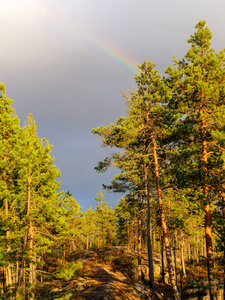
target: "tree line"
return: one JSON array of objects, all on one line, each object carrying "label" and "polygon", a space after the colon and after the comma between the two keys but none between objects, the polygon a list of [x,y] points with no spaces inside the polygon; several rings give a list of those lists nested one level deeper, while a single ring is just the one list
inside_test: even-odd
[{"label": "tree line", "polygon": [[103,201],[104,197],[101,190],[95,199],[99,201],[94,212],[91,207],[84,213],[81,212],[81,207],[69,192],[59,191],[60,185],[59,178],[61,173],[54,164],[54,159],[51,155],[52,147],[47,140],[38,136],[35,121],[30,113],[22,128],[15,111],[12,107],[13,101],[6,96],[6,90],[4,84],[0,82],[0,217],[0,299],[35,299],[35,291],[38,283],[51,279],[63,278],[69,280],[77,269],[83,266],[80,264],[76,264],[67,257],[76,250],[103,247],[110,241],[110,245],[115,244],[116,224],[113,210]]},{"label": "tree line", "polygon": [[163,235],[170,280],[173,290],[175,299],[180,299],[176,278],[176,274],[172,258],[171,237],[169,226],[172,210],[177,223],[175,226],[181,237],[190,225],[198,218],[204,218],[205,238],[209,286],[211,299],[216,299],[216,287],[214,275],[214,260],[213,229],[217,236],[219,248],[224,251],[225,200],[224,195],[225,121],[225,72],[224,65],[225,61],[224,50],[217,52],[210,47],[212,35],[209,29],[205,25],[205,21],[200,21],[196,26],[197,31],[189,38],[190,48],[181,60],[173,58],[173,67],[166,68],[164,78],[159,74],[152,62],[144,62],[139,68],[141,74],[135,76],[136,89],[125,96],[127,116],[119,118],[114,124],[93,129],[93,133],[101,137],[103,146],[117,149],[114,153],[98,164],[97,170],[104,173],[110,165],[115,165],[121,172],[112,180],[112,184],[104,187],[113,191],[127,190],[130,197],[135,197],[140,206],[139,213],[141,215],[141,198],[147,207],[147,226],[150,278],[150,286],[154,289],[154,281],[152,261],[152,250],[150,234],[150,222],[153,203],[157,202],[159,221]]},{"label": "tree line", "polygon": [[1,92],[0,103],[0,182],[0,257],[1,275],[0,273],[1,291],[1,299],[11,299],[11,297],[16,297],[16,299],[33,299],[34,295],[34,287],[37,281],[37,268],[39,279],[43,277],[43,266],[49,252],[51,251],[58,255],[56,249],[60,249],[61,246],[71,242],[76,233],[70,226],[74,226],[80,207],[69,193],[58,192],[60,185],[58,179],[60,173],[54,164],[54,160],[50,155],[52,146],[44,139],[40,139],[37,134],[35,122],[30,113],[22,128],[14,110],[11,106],[13,102],[5,95],[5,86],[1,82],[0,87]]}]

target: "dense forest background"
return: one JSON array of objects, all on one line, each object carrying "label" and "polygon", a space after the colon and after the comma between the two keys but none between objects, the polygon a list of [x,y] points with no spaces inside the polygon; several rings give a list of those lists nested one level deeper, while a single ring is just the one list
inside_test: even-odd
[{"label": "dense forest background", "polygon": [[[108,205],[101,190],[96,196],[96,208],[81,212],[81,207],[69,192],[58,192],[60,185],[58,180],[60,173],[54,164],[49,143],[44,139],[38,138],[35,122],[30,114],[22,127],[12,106],[12,102],[6,95],[5,86],[1,82],[0,117],[0,212],[1,216],[0,237],[1,248],[0,253],[1,299],[35,299],[38,283],[56,279],[70,280],[78,270],[82,269],[82,263],[75,263],[70,257],[75,251],[103,248],[103,259],[107,247],[122,246],[133,253],[135,274],[134,279],[147,282],[151,289],[155,288],[156,279],[165,282],[165,273],[169,273],[169,282],[175,299],[181,299],[180,288],[189,275],[186,269],[186,264],[191,262],[196,269],[198,265],[207,272],[210,299],[217,299],[217,287],[215,278],[224,281],[225,223],[225,185],[224,181],[225,137],[224,131],[225,125],[225,54],[224,50],[217,53],[210,47],[211,33],[203,20],[196,25],[196,31],[187,42],[192,46],[180,61],[174,58],[174,66],[166,68],[165,77],[161,77],[155,69],[153,62],[144,62],[139,68],[141,74],[135,76],[136,89],[125,96],[127,116],[119,118],[114,124],[93,129],[93,133],[101,137],[103,147],[109,147],[116,150],[96,166],[97,172],[105,172],[112,164],[119,169],[120,173],[114,177],[109,185],[103,185],[104,189],[125,194],[114,208]],[[154,258],[157,254],[161,257],[161,272],[160,279],[154,276]],[[148,276],[143,279],[142,262],[142,254],[146,250],[148,257]]]}]

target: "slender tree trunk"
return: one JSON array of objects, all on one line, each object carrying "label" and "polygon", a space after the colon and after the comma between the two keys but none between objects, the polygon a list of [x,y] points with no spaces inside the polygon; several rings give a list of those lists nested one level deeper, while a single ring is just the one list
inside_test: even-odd
[{"label": "slender tree trunk", "polygon": [[177,283],[177,272],[176,257],[176,245],[177,247],[176,242],[176,235],[175,233],[174,240],[174,269],[175,273],[176,285]]},{"label": "slender tree trunk", "polygon": [[201,254],[203,258],[205,255],[205,249],[204,236],[204,232],[201,232]]},{"label": "slender tree trunk", "polygon": [[[206,202],[204,206],[205,216],[205,229],[206,247],[207,261],[208,275],[210,294],[210,300],[216,300],[217,298],[215,282],[214,277],[214,261],[213,256],[212,237],[212,225],[210,209],[210,204],[208,200],[206,198]],[[206,190],[205,193],[206,195]]]},{"label": "slender tree trunk", "polygon": [[30,234],[29,232],[30,239],[29,244],[30,260],[29,264],[30,270],[29,279],[29,283],[34,284],[36,284],[36,269],[35,265],[36,257],[34,250],[34,241],[33,243],[34,235],[34,229],[31,221],[30,226]]},{"label": "slender tree trunk", "polygon": [[[27,250],[27,246],[28,238],[30,234],[31,227],[31,223],[29,219],[30,214],[31,202],[31,179],[30,175],[28,175],[27,184],[27,222],[24,237],[23,251],[25,252]],[[22,280],[24,277],[23,286],[23,292],[25,297],[25,254],[23,254],[21,262],[19,277],[19,290],[21,290],[21,286]],[[29,279],[29,281],[32,276],[31,273],[33,273],[33,267],[31,266]],[[33,295],[31,295],[31,300],[33,299]],[[28,246],[33,246],[31,245],[30,245]]]},{"label": "slender tree trunk", "polygon": [[[19,277],[18,281],[20,286],[21,283],[23,278],[24,267],[25,263],[25,257],[23,254],[20,266]],[[24,237],[23,251],[27,250],[26,249],[28,236],[28,225],[27,223]]]},{"label": "slender tree trunk", "polygon": [[105,256],[105,241],[104,238],[105,240],[104,233],[104,224],[103,211],[103,207],[102,209],[102,232],[103,246],[103,256]]},{"label": "slender tree trunk", "polygon": [[182,234],[180,246],[181,248],[180,247],[181,256],[182,272],[182,274],[185,279],[187,278],[185,265],[184,252],[184,238]]},{"label": "slender tree trunk", "polygon": [[[214,277],[214,261],[213,257],[212,236],[212,225],[210,207],[210,203],[208,193],[209,195],[209,189],[207,183],[205,182],[204,186],[203,193],[205,197],[204,209],[205,213],[205,229],[206,247],[207,259],[208,277],[210,293],[210,300],[215,300],[217,299],[217,295],[215,282]],[[201,120],[202,124],[201,130],[202,132],[202,153],[203,167],[203,171],[207,176],[207,166],[208,158],[207,147],[206,126],[206,121],[204,115],[204,111],[201,105],[200,111],[202,118]],[[202,98],[203,100],[203,96],[202,94]]]},{"label": "slender tree trunk", "polygon": [[132,241],[133,247],[134,259],[136,255],[136,243],[135,230],[135,226],[134,217],[133,215],[132,222]]},{"label": "slender tree trunk", "polygon": [[197,265],[199,262],[199,251],[200,253],[199,248],[199,234],[196,238],[197,242],[196,257]]},{"label": "slender tree trunk", "polygon": [[86,243],[86,247],[88,251],[89,249],[89,236],[87,234]]},{"label": "slender tree trunk", "polygon": [[[11,252],[10,251],[10,232],[8,228],[8,224],[9,206],[9,201],[7,197],[5,200],[5,216],[4,216],[7,223],[6,240],[7,253]],[[10,261],[9,263],[5,268],[5,285],[8,286],[12,285],[12,281],[11,266]],[[4,155],[3,159],[5,163],[7,160],[6,152],[5,137],[5,132],[3,132],[3,147]],[[3,175],[3,179],[6,191],[7,190],[8,190],[7,180],[6,169],[5,169],[2,175]]]},{"label": "slender tree trunk", "polygon": [[215,300],[217,299],[215,282],[214,279],[214,262],[213,258],[212,241],[212,235],[211,222],[210,205],[211,204],[207,203],[204,205],[205,215],[205,227],[206,243],[207,263],[208,271],[208,275],[210,294],[210,300]]},{"label": "slender tree trunk", "polygon": [[161,240],[161,259],[162,263],[161,261],[162,269],[162,283],[165,284],[165,274],[164,259],[164,240],[162,235]]},{"label": "slender tree trunk", "polygon": [[145,196],[147,204],[147,233],[148,251],[148,255],[149,273],[149,282],[150,288],[154,289],[155,284],[154,283],[154,268],[153,263],[152,248],[151,243],[150,224],[150,206],[149,197],[150,197],[149,193],[149,189],[148,176],[146,164],[144,163],[145,181]]},{"label": "slender tree trunk", "polygon": [[[224,265],[223,272],[223,278],[224,282],[223,289],[223,299],[225,300],[225,245],[222,246],[224,247],[223,256]],[[225,196],[223,192],[222,197],[223,202],[222,205],[222,214],[225,221]]]},{"label": "slender tree trunk", "polygon": [[163,203],[162,196],[162,192],[160,184],[159,165],[158,161],[157,148],[157,144],[153,133],[151,131],[151,138],[153,146],[153,153],[155,169],[156,182],[156,186],[158,197],[159,206],[161,222],[164,239],[164,241],[166,252],[167,263],[169,271],[169,276],[174,295],[175,300],[181,300],[180,295],[177,287],[174,269],[173,267],[172,260],[171,249],[169,240],[168,235],[166,221]]},{"label": "slender tree trunk", "polygon": [[32,222],[30,222],[29,235],[29,261],[30,259],[29,264],[29,282],[31,286],[30,287],[31,291],[30,292],[29,300],[33,300],[34,298],[34,294],[33,289],[36,283],[36,264],[35,266],[36,260],[36,255],[34,251],[34,230]]},{"label": "slender tree trunk", "polygon": [[155,243],[156,243],[155,232],[156,231],[152,230],[152,248],[153,252],[156,252],[157,251]]},{"label": "slender tree trunk", "polygon": [[[11,263],[9,262],[7,266],[5,268],[5,285],[8,286],[12,285],[12,276],[11,267]],[[10,233],[8,229],[7,229],[6,233],[7,253],[11,252],[10,251]],[[9,203],[7,197],[5,200],[5,219],[7,223],[9,211]],[[5,185],[7,189],[7,185],[5,181]],[[8,223],[7,226],[8,228]]]},{"label": "slender tree trunk", "polygon": [[[223,276],[224,283],[223,284],[223,300],[225,300],[225,264],[224,262]],[[223,252],[224,258],[223,256],[225,262],[225,247],[224,249],[224,254]],[[224,216],[225,218],[225,213]]]},{"label": "slender tree trunk", "polygon": [[16,282],[18,282],[19,278],[19,262],[18,257],[17,255],[16,268]]},{"label": "slender tree trunk", "polygon": [[141,259],[141,253],[142,249],[141,240],[142,233],[141,226],[141,201],[140,192],[138,195],[138,276],[140,280],[142,276],[141,271],[141,265],[142,267],[141,262],[142,264]]},{"label": "slender tree trunk", "polygon": [[98,249],[100,247],[99,234],[99,230],[97,230],[97,241]]},{"label": "slender tree trunk", "polygon": [[[11,286],[12,284],[12,272],[11,268],[12,268],[10,261],[9,263],[6,267],[5,269],[6,273],[5,276],[6,274],[6,286]],[[6,233],[7,249],[8,254],[10,251],[10,233],[8,229]],[[7,198],[5,203],[6,209],[6,219],[8,219],[8,202]]]},{"label": "slender tree trunk", "polygon": [[190,240],[187,246],[188,250],[188,260],[191,260],[192,256],[191,258],[191,249]]}]

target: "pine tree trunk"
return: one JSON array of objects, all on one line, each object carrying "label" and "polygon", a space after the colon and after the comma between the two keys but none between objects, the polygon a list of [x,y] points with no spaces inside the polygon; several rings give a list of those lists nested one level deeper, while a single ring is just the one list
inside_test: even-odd
[{"label": "pine tree trunk", "polygon": [[139,193],[138,195],[138,277],[140,280],[142,276],[141,271],[141,252],[142,248],[141,241],[142,232],[141,227],[141,198]]},{"label": "pine tree trunk", "polygon": [[174,269],[175,273],[176,285],[177,283],[177,271],[176,256],[176,235],[174,238]]},{"label": "pine tree trunk", "polygon": [[[27,192],[27,218],[28,218],[25,231],[24,238],[23,251],[25,252],[27,248],[28,236],[29,236],[30,228],[30,224],[29,217],[30,213],[31,199],[31,179],[29,175],[28,176],[27,185],[28,183]],[[18,283],[19,281],[19,286],[21,286],[22,281],[25,270],[25,254],[23,254],[21,262],[19,277]],[[24,284],[25,286],[25,283]]]},{"label": "pine tree trunk", "polygon": [[211,216],[210,212],[209,203],[208,203],[204,205],[205,215],[205,227],[206,243],[207,263],[208,271],[208,275],[210,294],[210,300],[215,300],[217,299],[215,282],[214,279],[214,265],[213,258],[212,243],[212,239],[211,220]]},{"label": "pine tree trunk", "polygon": [[[224,280],[223,285],[223,299],[225,300],[225,244],[223,244],[223,259],[222,261],[224,266],[223,271],[223,282]],[[220,194],[222,198],[222,217],[225,221],[225,193],[221,191],[220,190]]]},{"label": "pine tree trunk", "polygon": [[[12,278],[11,269],[11,265],[9,262],[8,264],[5,268],[5,285],[7,286],[11,286],[12,284]],[[11,252],[10,251],[10,233],[8,229],[7,229],[6,233],[7,253]],[[8,218],[9,210],[9,205],[7,197],[5,200],[5,219],[7,222]],[[5,181],[5,186],[7,187],[6,183]]]},{"label": "pine tree trunk", "polygon": [[[9,262],[5,269],[5,284],[6,286],[10,286],[12,285],[12,281],[11,266],[10,262]],[[10,251],[10,232],[8,229],[8,222],[7,224],[6,239],[6,245],[7,253],[11,252]],[[4,217],[6,221],[7,222],[9,213],[9,201],[6,197],[5,202],[5,208],[4,206],[5,211],[5,215]],[[2,175],[3,177],[4,185],[6,190],[8,190],[6,171],[6,169],[5,169]],[[7,159],[5,152],[6,152],[5,139],[5,134],[3,134],[3,141],[4,155],[3,159],[5,163]]]},{"label": "pine tree trunk", "polygon": [[[36,284],[36,273],[34,261],[35,260],[34,247],[34,230],[32,222],[28,220],[28,227],[29,245],[29,281],[31,290],[29,299],[32,300],[34,299],[34,294],[32,288],[34,287],[32,286]],[[27,208],[27,216],[29,219],[31,207],[31,178],[28,174],[28,196],[27,201],[28,199]]]},{"label": "pine tree trunk", "polygon": [[94,234],[92,234],[91,237],[90,243],[90,247],[92,250],[94,239]]},{"label": "pine tree trunk", "polygon": [[105,243],[104,228],[104,221],[103,212],[103,208],[102,210],[102,232],[103,246],[103,256],[105,256]]},{"label": "pine tree trunk", "polygon": [[[225,245],[222,246],[224,247],[223,256],[224,265],[223,272],[223,278],[224,282],[223,289],[223,299],[225,300]],[[225,196],[223,193],[222,198],[223,201],[222,206],[222,212],[224,220],[225,220]]]},{"label": "pine tree trunk", "polygon": [[190,262],[191,258],[191,249],[190,240],[187,246],[188,248],[188,259]]},{"label": "pine tree trunk", "polygon": [[155,169],[156,183],[156,187],[158,196],[159,208],[160,212],[161,224],[163,233],[165,248],[166,250],[167,266],[168,264],[170,282],[173,290],[175,300],[181,300],[178,290],[176,282],[175,274],[172,262],[172,257],[170,244],[168,236],[166,221],[162,197],[162,192],[160,184],[159,165],[158,160],[157,149],[157,145],[153,134],[151,131],[151,138],[153,146],[153,153]]},{"label": "pine tree trunk", "polygon": [[97,241],[98,249],[100,247],[100,243],[99,234],[99,230],[97,230]]},{"label": "pine tree trunk", "polygon": [[16,267],[16,284],[19,280],[19,263],[18,258],[17,256]]},{"label": "pine tree trunk", "polygon": [[127,243],[128,251],[131,249],[129,249],[130,239],[130,231],[129,222],[129,218],[127,221],[127,233],[128,239]]},{"label": "pine tree trunk", "polygon": [[36,264],[35,266],[36,259],[36,255],[34,251],[34,241],[33,243],[34,237],[34,230],[32,222],[30,222],[30,227],[29,238],[30,236],[29,247],[30,259],[29,266],[30,270],[29,277],[29,282],[31,285],[35,285],[36,283]]},{"label": "pine tree trunk", "polygon": [[[205,183],[203,191],[205,198],[204,210],[205,212],[205,230],[206,246],[207,260],[208,276],[209,284],[210,296],[210,300],[215,300],[217,299],[217,295],[215,282],[214,277],[214,261],[213,257],[212,236],[212,225],[210,207],[210,202],[208,198],[209,189],[207,183]],[[204,111],[201,105],[200,112],[202,117],[201,121],[202,123],[201,132],[202,130],[202,153],[203,167],[203,171],[206,175],[207,173],[207,166],[208,158],[207,147],[206,126],[206,121],[204,115]],[[202,94],[202,98],[203,100],[203,96]]]},{"label": "pine tree trunk", "polygon": [[161,240],[161,257],[162,273],[162,283],[165,284],[165,274],[164,259],[164,240],[162,235]]},{"label": "pine tree trunk", "polygon": [[133,247],[134,259],[136,255],[136,243],[135,230],[135,226],[134,217],[133,215],[132,222],[132,238],[133,242],[132,240]]},{"label": "pine tree trunk", "polygon": [[199,261],[199,234],[196,238],[197,242],[196,257],[197,255],[196,260],[198,265]]},{"label": "pine tree trunk", "polygon": [[[225,263],[224,263],[223,276],[224,283],[223,284],[223,300],[225,300]],[[223,257],[223,258],[225,262],[225,250],[224,248]],[[224,217],[225,219],[225,215],[224,213]]]},{"label": "pine tree trunk", "polygon": [[182,236],[180,245],[181,249],[180,247],[181,254],[181,258],[182,270],[182,274],[184,278],[187,278],[185,265],[184,252],[184,239],[182,234]]},{"label": "pine tree trunk", "polygon": [[149,274],[149,285],[151,289],[154,289],[155,284],[154,283],[154,269],[153,262],[152,249],[151,242],[150,223],[150,213],[149,190],[148,176],[146,164],[144,163],[145,181],[145,196],[147,204],[147,233],[148,251],[148,256]]},{"label": "pine tree trunk", "polygon": [[156,241],[155,232],[156,231],[152,230],[152,248],[153,252],[154,252],[158,251],[156,249],[156,244],[155,246]]}]

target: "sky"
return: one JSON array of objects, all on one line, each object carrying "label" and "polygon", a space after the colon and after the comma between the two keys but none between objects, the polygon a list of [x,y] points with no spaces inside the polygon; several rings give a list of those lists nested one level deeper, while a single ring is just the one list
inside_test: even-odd
[{"label": "sky", "polygon": [[[103,183],[107,184],[118,171],[114,168],[100,175],[93,168],[113,150],[101,148],[101,139],[92,134],[91,130],[102,125],[106,126],[114,122],[121,116],[125,115],[125,101],[120,91],[127,93],[135,87],[134,75],[139,73],[137,66],[150,59],[162,75],[166,67],[172,64],[173,55],[181,59],[189,48],[187,40],[195,31],[195,25],[201,20],[205,20],[207,27],[213,32],[212,47],[218,51],[225,48],[225,1],[210,0],[67,0],[0,0],[0,62],[0,82],[5,83],[7,96],[14,101],[13,105],[22,125],[30,112],[36,122],[39,137],[45,137],[53,146],[52,154],[55,158],[55,163],[61,172],[61,189],[70,192],[85,211],[90,205],[95,208],[96,203],[95,199]],[[103,190],[105,201],[114,206],[123,195],[113,194]]]}]

